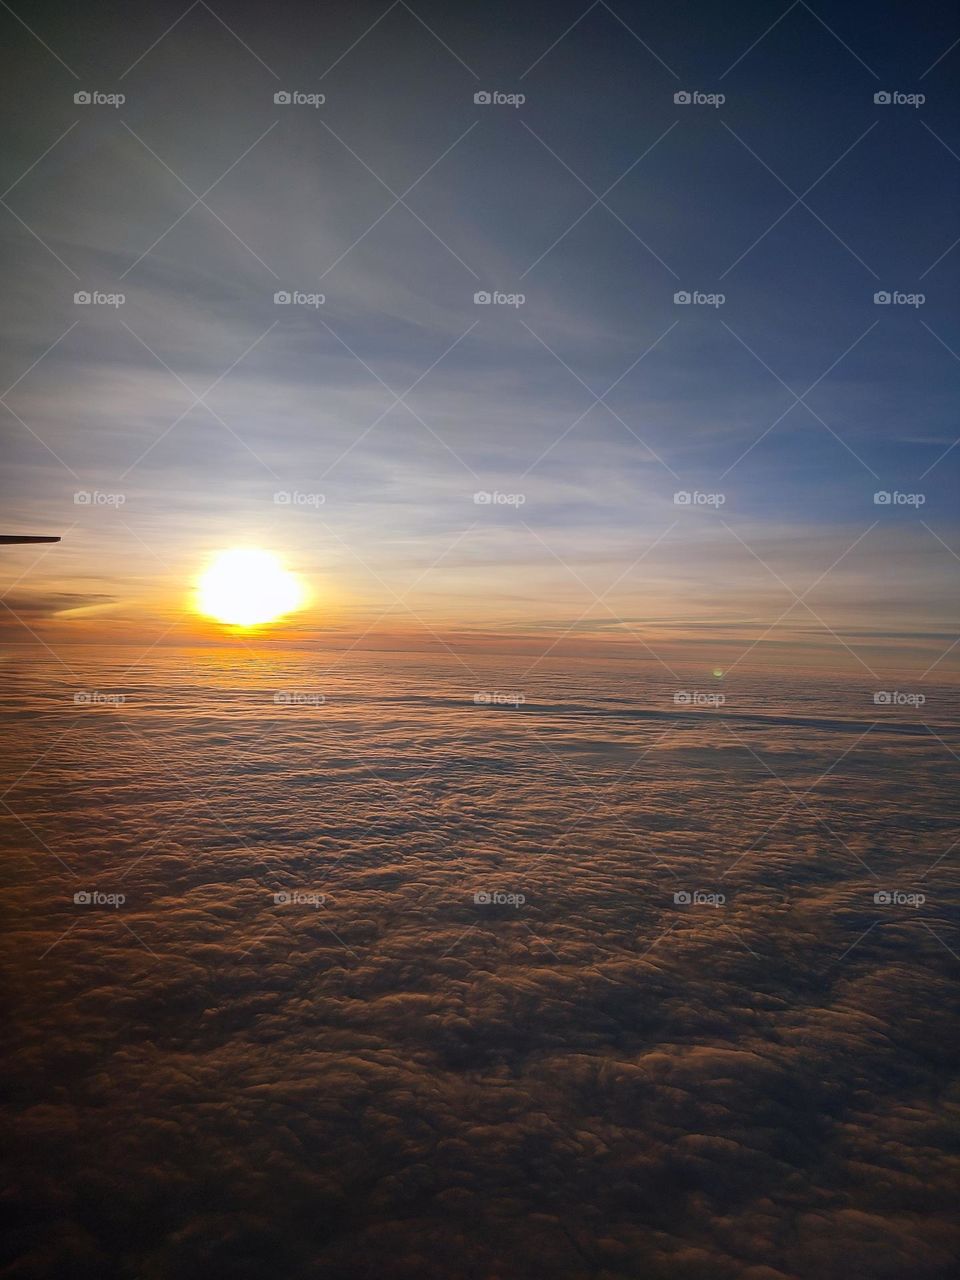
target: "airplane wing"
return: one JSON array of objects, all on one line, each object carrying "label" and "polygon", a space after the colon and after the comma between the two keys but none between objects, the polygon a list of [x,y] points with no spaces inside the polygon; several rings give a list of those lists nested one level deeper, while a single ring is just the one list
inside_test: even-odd
[{"label": "airplane wing", "polygon": [[60,536],[7,535],[0,535],[0,545],[36,543],[55,543],[61,540]]}]

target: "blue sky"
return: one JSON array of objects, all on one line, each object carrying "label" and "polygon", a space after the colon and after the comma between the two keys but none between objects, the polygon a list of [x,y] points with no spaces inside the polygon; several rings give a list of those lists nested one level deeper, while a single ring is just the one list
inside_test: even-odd
[{"label": "blue sky", "polygon": [[[86,29],[38,8],[28,30],[11,15],[3,19],[20,67],[2,89],[13,128],[0,227],[7,264],[2,330],[8,524],[70,533],[55,556],[9,558],[10,601],[32,626],[63,626],[62,609],[94,604],[99,626],[136,624],[146,638],[177,609],[178,594],[211,549],[252,541],[278,549],[310,577],[340,627],[360,626],[403,594],[438,629],[565,630],[612,585],[593,622],[681,633],[686,623],[732,627],[749,642],[813,582],[816,611],[837,633],[930,634],[931,662],[955,637],[958,358],[956,215],[960,161],[951,30],[937,6],[648,6],[455,7],[359,6],[327,15],[304,11],[297,36],[254,6],[102,10]],[[273,103],[277,90],[325,94],[323,107]],[[275,305],[277,290],[324,294],[323,306]],[[124,294],[122,306],[73,304],[76,290]],[[480,289],[524,294],[523,305],[474,305]],[[77,490],[123,495],[123,506],[76,506]],[[76,90],[125,94],[123,105],[73,104]],[[723,495],[723,506],[677,506],[676,491]],[[522,106],[474,103],[478,90],[525,95]],[[276,491],[324,495],[322,504],[277,506]],[[724,296],[722,305],[676,305],[677,291]],[[922,304],[874,304],[877,291],[924,296]],[[523,495],[523,503],[475,504],[476,491]],[[679,91],[725,96],[720,106],[674,101]],[[874,102],[876,92],[925,96],[923,104]],[[924,499],[877,506],[877,490]]]}]

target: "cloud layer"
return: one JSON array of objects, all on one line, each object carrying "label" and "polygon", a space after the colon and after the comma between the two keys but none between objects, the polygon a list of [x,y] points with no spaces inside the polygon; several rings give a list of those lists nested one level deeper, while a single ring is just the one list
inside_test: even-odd
[{"label": "cloud layer", "polygon": [[725,683],[726,705],[704,713],[675,706],[666,680],[618,664],[540,671],[396,658],[384,663],[189,653],[144,664],[13,670],[12,723],[27,758],[50,754],[4,795],[9,892],[4,962],[14,981],[8,1108],[20,1171],[12,1192],[11,1276],[271,1277],[632,1276],[709,1279],[946,1277],[958,1240],[950,1224],[949,1056],[942,1018],[956,974],[953,765],[955,700],[944,691],[923,710],[877,707],[849,684]]}]

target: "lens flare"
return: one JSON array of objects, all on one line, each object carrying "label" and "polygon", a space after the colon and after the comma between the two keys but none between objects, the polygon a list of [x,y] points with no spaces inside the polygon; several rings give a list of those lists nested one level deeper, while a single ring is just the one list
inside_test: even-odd
[{"label": "lens flare", "polygon": [[228,626],[251,627],[274,621],[303,607],[306,599],[306,592],[299,578],[284,567],[277,555],[260,549],[233,549],[219,553],[197,582],[197,611]]}]

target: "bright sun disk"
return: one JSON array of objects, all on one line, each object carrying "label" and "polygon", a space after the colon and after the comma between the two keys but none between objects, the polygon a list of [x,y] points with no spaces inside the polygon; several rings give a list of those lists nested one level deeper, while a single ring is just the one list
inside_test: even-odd
[{"label": "bright sun disk", "polygon": [[305,601],[305,590],[298,576],[286,569],[275,554],[259,549],[234,549],[219,553],[201,576],[197,585],[197,605],[199,612],[227,625],[252,626],[273,621],[302,607]]}]

